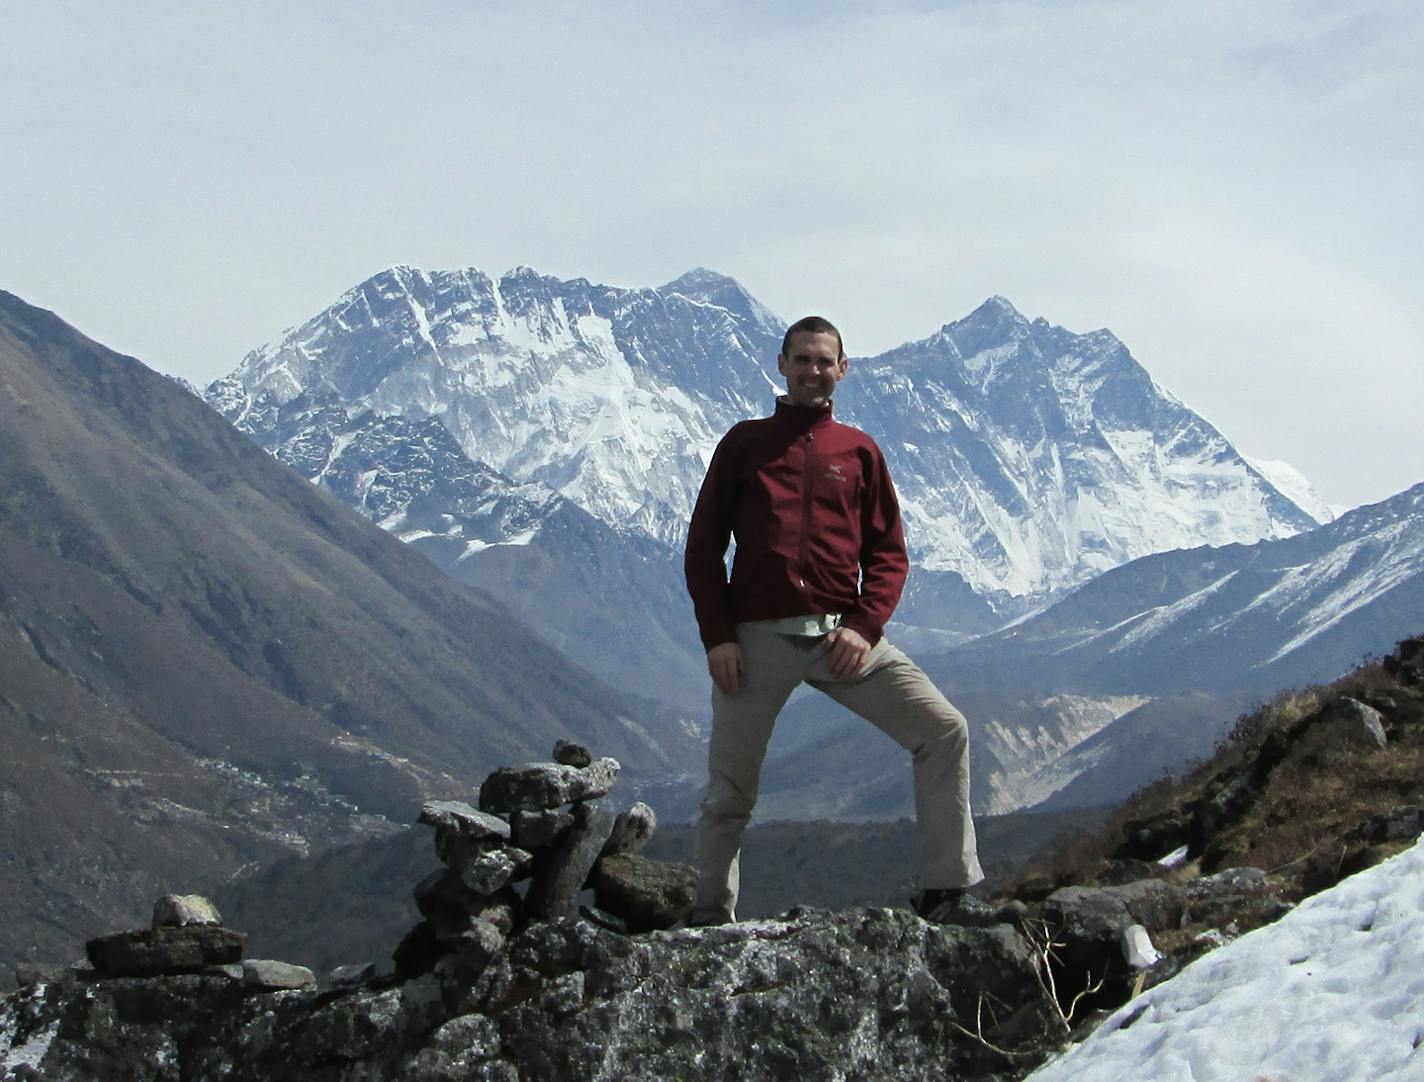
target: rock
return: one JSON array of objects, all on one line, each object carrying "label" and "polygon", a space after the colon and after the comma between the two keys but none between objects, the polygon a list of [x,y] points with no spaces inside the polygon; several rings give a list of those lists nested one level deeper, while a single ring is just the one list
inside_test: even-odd
[{"label": "rock", "polygon": [[88,958],[98,972],[107,977],[141,977],[196,971],[206,967],[241,961],[243,937],[240,933],[215,925],[198,924],[175,928],[161,927],[116,933],[89,940],[85,945]]},{"label": "rock", "polygon": [[1054,891],[1044,903],[1044,918],[1048,921],[1055,938],[1065,940],[1066,953],[1079,965],[1093,963],[1098,956],[1115,950],[1123,932],[1135,922],[1122,899],[1101,888],[1070,886]]},{"label": "rock", "polygon": [[517,811],[550,809],[606,795],[614,787],[620,767],[616,759],[600,758],[584,769],[561,764],[537,763],[499,769],[490,775],[481,786],[479,800],[480,808],[485,811],[508,813]]},{"label": "rock", "polygon": [[152,927],[178,927],[197,924],[220,925],[223,919],[213,902],[200,895],[167,895],[157,900],[153,908]]},{"label": "rock", "polygon": [[1387,842],[1411,840],[1424,833],[1424,805],[1400,805],[1364,820],[1345,835],[1345,841],[1352,843],[1379,844]]},{"label": "rock", "polygon": [[1203,855],[1216,835],[1238,822],[1257,799],[1265,776],[1274,766],[1264,748],[1254,770],[1225,775],[1214,780],[1206,795],[1191,805],[1191,818],[1188,843],[1188,859],[1194,859]]},{"label": "rock", "polygon": [[1108,861],[1095,878],[1102,885],[1121,885],[1145,879],[1151,875],[1152,866],[1145,861],[1133,858],[1119,858]]},{"label": "rock", "polygon": [[435,928],[438,939],[465,931],[471,918],[487,920],[508,935],[517,919],[523,903],[513,889],[507,888],[488,894],[479,893],[466,884],[460,874],[448,869],[440,869],[428,876],[413,890],[419,912]]},{"label": "rock", "polygon": [[1138,923],[1153,931],[1164,931],[1178,927],[1185,903],[1180,891],[1159,880],[1145,880],[1134,883],[1104,888],[1074,886],[1058,889],[1044,902],[1044,917],[1054,938],[1062,942],[1058,957],[1066,970],[1086,971],[1094,979],[1122,965],[1121,942],[1128,928]]},{"label": "rock", "polygon": [[602,855],[606,857],[614,854],[639,852],[654,834],[656,827],[656,814],[650,806],[639,801],[617,816],[611,833]]},{"label": "rock", "polygon": [[1333,700],[1322,709],[1297,738],[1290,752],[1289,758],[1316,758],[1333,748],[1350,747],[1371,750],[1385,748],[1388,743],[1380,713],[1369,706],[1353,698],[1342,696]]},{"label": "rock", "polygon": [[435,848],[441,863],[461,871],[509,841],[511,834],[510,824],[498,817],[475,809],[466,803],[453,801],[430,801],[423,805],[419,821],[435,828]]},{"label": "rock", "polygon": [[561,920],[571,913],[578,894],[587,880],[611,831],[615,817],[610,811],[592,803],[578,803],[574,809],[574,823],[566,833],[557,850],[542,859],[525,896],[525,910],[530,917],[536,919]]},{"label": "rock", "polygon": [[554,761],[558,764],[579,768],[589,767],[593,761],[591,753],[587,747],[571,741],[559,740],[555,745],[553,752]]},{"label": "rock", "polygon": [[1186,905],[1185,923],[1223,925],[1248,913],[1256,914],[1277,903],[1278,899],[1271,889],[1266,873],[1261,869],[1253,867],[1235,867],[1184,883],[1181,888]]},{"label": "rock", "polygon": [[445,944],[450,950],[437,965],[437,972],[446,972],[457,981],[467,983],[473,982],[484,970],[504,945],[505,937],[490,921],[474,920],[466,930]]},{"label": "rock", "polygon": [[427,801],[423,806],[417,822],[434,827],[437,831],[446,831],[463,837],[477,839],[489,838],[499,841],[509,841],[511,834],[510,824],[501,818],[476,809],[467,803],[456,801]]},{"label": "rock", "polygon": [[315,1010],[303,1028],[301,1059],[307,1063],[355,1063],[400,1043],[405,1020],[402,1016],[402,993],[398,988],[378,992],[364,991],[336,999]]},{"label": "rock", "polygon": [[514,812],[511,817],[512,843],[527,850],[537,850],[556,843],[562,835],[573,823],[573,817],[570,812],[558,809],[544,809],[536,811],[523,810]]},{"label": "rock", "polygon": [[1382,665],[1386,672],[1404,684],[1416,686],[1424,685],[1424,637],[1413,637],[1399,642],[1394,653],[1382,659]]},{"label": "rock", "polygon": [[377,969],[374,963],[343,964],[330,971],[327,977],[327,985],[332,988],[352,988],[364,985],[372,981],[376,974]]},{"label": "rock", "polygon": [[243,963],[229,963],[226,964],[208,967],[201,972],[205,975],[219,977],[239,984],[243,982],[244,976]]},{"label": "rock", "polygon": [[1120,942],[1123,956],[1128,966],[1134,969],[1148,969],[1161,960],[1162,956],[1155,948],[1146,929],[1141,924],[1134,924],[1123,930]]},{"label": "rock", "polygon": [[242,962],[242,979],[245,988],[264,990],[294,990],[315,988],[317,983],[313,971],[306,967],[277,960],[259,959],[249,959]]},{"label": "rock", "polygon": [[1185,906],[1185,900],[1180,889],[1162,880],[1154,879],[1144,879],[1106,888],[1107,892],[1121,899],[1134,920],[1155,933],[1177,928],[1180,924]]},{"label": "rock", "polygon": [[406,980],[427,972],[435,965],[444,950],[432,921],[422,921],[414,926],[397,945],[392,954],[397,979]]},{"label": "rock", "polygon": [[1189,840],[1191,823],[1190,817],[1181,810],[1172,810],[1152,817],[1127,821],[1122,828],[1125,841],[1118,851],[1118,856],[1145,861],[1155,860],[1183,845]]},{"label": "rock", "polygon": [[[221,1079],[231,1082],[303,1082],[315,1078],[438,1082],[543,1079],[739,1080],[873,1078],[879,1082],[1008,1077],[1025,1065],[996,1058],[958,1026],[973,1026],[983,997],[983,1032],[990,1041],[1020,1045],[1043,1039],[1044,1000],[1034,975],[1034,954],[1016,929],[939,928],[903,910],[862,909],[837,913],[803,910],[787,917],[704,930],[623,936],[582,921],[535,924],[509,941],[471,984],[459,974],[458,950],[439,963],[440,975],[419,976],[396,987],[261,996],[227,980],[198,976],[54,984],[0,1000],[0,1063],[33,1062],[33,1078]],[[471,961],[491,944],[470,942]]]},{"label": "rock", "polygon": [[41,963],[17,963],[14,972],[17,988],[27,988],[37,985],[76,980],[76,974],[73,968],[65,965]]},{"label": "rock", "polygon": [[593,874],[596,906],[625,921],[629,931],[640,932],[669,928],[689,912],[695,897],[696,871],[689,865],[657,862],[633,853],[617,853],[599,859]]},{"label": "rock", "polygon": [[533,869],[534,855],[528,851],[510,846],[506,846],[488,853],[462,868],[458,873],[463,882],[478,894],[493,895],[512,882],[527,878]]}]

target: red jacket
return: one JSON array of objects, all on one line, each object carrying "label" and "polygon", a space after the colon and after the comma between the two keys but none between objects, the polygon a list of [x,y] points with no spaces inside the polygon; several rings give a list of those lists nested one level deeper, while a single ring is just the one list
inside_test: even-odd
[{"label": "red jacket", "polygon": [[[908,569],[898,504],[883,456],[869,435],[833,420],[832,410],[801,407],[778,400],[773,417],[738,423],[726,434],[714,453],[691,519],[685,555],[685,574],[705,648],[735,640],[734,625],[739,622],[830,612],[843,614],[843,622],[875,645],[900,597]],[[725,553],[731,536],[737,540],[730,585],[725,570]]]}]

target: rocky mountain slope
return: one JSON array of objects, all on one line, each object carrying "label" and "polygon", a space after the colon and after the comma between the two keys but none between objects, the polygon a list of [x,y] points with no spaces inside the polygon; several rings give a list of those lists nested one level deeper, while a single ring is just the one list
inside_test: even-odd
[{"label": "rocky mountain slope", "polygon": [[[678,680],[654,678],[654,692],[687,706],[679,681],[701,663],[685,604],[672,597],[651,603],[627,586],[630,579],[670,593],[691,503],[716,440],[736,420],[766,414],[781,384],[774,367],[783,324],[730,279],[699,270],[657,289],[623,289],[544,277],[524,267],[496,280],[475,269],[435,273],[397,266],[352,289],[324,312],[253,353],[203,392],[211,404],[269,450],[406,540],[425,546],[461,578],[492,590],[551,638],[588,623],[651,628],[648,657]],[[900,622],[962,634],[983,631],[1128,559],[1165,549],[1287,536],[1317,521],[1243,458],[1214,428],[1159,388],[1110,332],[1074,333],[1021,315],[1003,298],[992,298],[968,317],[879,357],[856,360],[836,402],[839,415],[876,435],[897,480],[916,568],[899,614]],[[610,679],[647,691],[648,679],[590,643],[569,641],[573,656],[591,666],[611,664]],[[575,546],[555,545],[543,532],[570,526],[571,504],[607,527],[602,533],[581,519]],[[588,578],[589,594],[520,590],[530,580],[574,583]]]},{"label": "rocky mountain slope", "polygon": [[[335,974],[325,988],[277,983],[291,967],[268,961],[212,966],[184,958],[148,977],[60,967],[28,973],[25,989],[0,1001],[0,1072],[64,1079],[197,1077],[375,1079],[605,1079],[958,1078],[1000,1082],[1020,1079],[1067,1045],[1089,1040],[1039,1078],[1155,1077],[1175,1063],[1248,1071],[1261,1063],[1322,1065],[1339,1078],[1413,1077],[1419,1047],[1415,967],[1395,965],[1416,938],[1424,712],[1424,641],[1414,638],[1378,664],[1249,719],[1193,777],[1152,787],[1115,815],[1113,834],[1085,833],[1060,851],[1056,877],[1026,881],[992,904],[972,898],[944,925],[931,925],[899,908],[793,909],[776,918],[712,928],[626,933],[600,913],[454,937],[446,950],[417,964],[403,941],[394,973]],[[1225,1047],[1172,1022],[1211,1003],[1234,1030]],[[1264,988],[1283,988],[1309,999],[1314,1026],[1304,1032]],[[1372,1009],[1361,1015],[1341,995],[1351,987],[1370,991]]]},{"label": "rocky mountain slope", "polygon": [[951,685],[990,686],[1011,678],[1020,687],[1100,693],[1170,694],[1198,690],[1269,691],[1279,687],[1334,678],[1370,653],[1381,653],[1413,626],[1424,607],[1424,487],[1423,483],[1385,501],[1352,510],[1331,523],[1293,538],[1158,554],[1110,571],[1036,616],[933,660],[927,668]]},{"label": "rocky mountain slope", "polygon": [[595,740],[620,758],[633,785],[651,786],[702,768],[698,735],[653,705],[614,692],[527,631],[495,600],[453,583],[429,562],[269,457],[185,390],[8,294],[0,294],[0,639],[0,718],[8,749],[0,762],[0,853],[8,885],[0,900],[0,963],[22,956],[71,954],[78,939],[152,899],[155,887],[180,873],[202,889],[284,855],[393,829],[420,794],[463,791],[495,763],[529,757],[563,735]]}]

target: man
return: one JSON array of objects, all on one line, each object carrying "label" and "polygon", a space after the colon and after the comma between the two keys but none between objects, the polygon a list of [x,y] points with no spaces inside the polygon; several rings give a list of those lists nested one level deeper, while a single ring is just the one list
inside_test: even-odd
[{"label": "man", "polygon": [[[715,924],[736,920],[740,841],[756,800],[761,765],[776,716],[797,685],[807,682],[882,729],[913,755],[922,889],[914,900],[917,912],[934,920],[951,919],[966,887],[982,879],[969,807],[969,768],[966,721],[911,660],[883,638],[883,629],[901,595],[908,567],[896,497],[882,454],[869,436],[832,418],[832,394],[849,367],[838,330],[826,320],[812,315],[787,330],[777,365],[788,387],[770,418],[740,422],[727,433],[714,453],[693,514],[686,548],[685,571],[714,686],[708,788],[697,836],[698,889],[690,924]],[[737,547],[729,584],[724,557],[732,535]]]}]

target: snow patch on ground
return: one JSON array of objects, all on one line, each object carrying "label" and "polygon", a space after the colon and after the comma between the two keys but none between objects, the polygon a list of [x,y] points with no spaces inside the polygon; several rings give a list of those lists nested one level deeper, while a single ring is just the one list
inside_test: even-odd
[{"label": "snow patch on ground", "polygon": [[1081,1044],[1029,1076],[1030,1082],[1120,1082],[1125,1079],[1150,1079],[1154,1082],[1235,1082],[1259,1078],[1297,1082],[1380,1082],[1424,1080],[1424,848],[1423,843],[1308,900],[1276,923],[1248,934],[1196,961],[1177,976],[1124,1005]]}]

